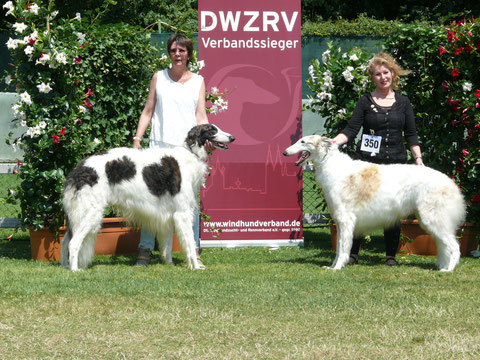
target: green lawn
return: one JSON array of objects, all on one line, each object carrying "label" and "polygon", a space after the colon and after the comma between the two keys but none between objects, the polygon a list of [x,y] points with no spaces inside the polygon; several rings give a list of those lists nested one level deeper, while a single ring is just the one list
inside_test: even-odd
[{"label": "green lawn", "polygon": [[337,272],[322,268],[333,262],[334,254],[330,249],[329,231],[325,229],[305,229],[306,246],[270,250],[266,248],[205,249],[201,256],[208,270],[194,272],[186,269],[181,254],[175,253],[173,266],[160,265],[157,252],[153,265],[143,268],[134,268],[135,257],[96,257],[93,267],[75,274],[55,264],[31,261],[28,240],[0,241],[0,359],[477,359],[480,355],[480,285],[479,281],[480,259],[465,258],[453,273],[440,273],[434,269],[435,258],[414,256],[398,256],[400,266],[394,268],[384,267],[382,239],[376,235],[364,247],[359,264]]}]

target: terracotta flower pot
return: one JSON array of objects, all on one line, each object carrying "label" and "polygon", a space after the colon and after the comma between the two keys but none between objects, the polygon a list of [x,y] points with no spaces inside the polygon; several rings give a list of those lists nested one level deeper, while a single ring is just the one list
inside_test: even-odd
[{"label": "terracotta flower pot", "polygon": [[[125,255],[137,253],[140,239],[140,231],[126,224],[125,219],[120,217],[114,218],[103,218],[102,227],[97,236],[97,240],[95,250],[95,255]],[[36,230],[30,229],[30,239],[31,243],[32,259],[44,261],[60,261],[61,255],[61,242],[66,231],[66,227],[61,227],[58,241],[55,241],[52,233],[47,229]],[[181,247],[175,234],[174,233],[172,249],[173,252],[181,251]]]},{"label": "terracotta flower pot", "polygon": [[[126,225],[124,218],[104,218],[102,227],[98,234],[95,250],[95,254],[107,255],[128,254],[132,254],[138,252],[138,245],[140,238],[140,231]],[[47,229],[36,230],[30,229],[30,239],[31,243],[32,259],[46,261],[59,261],[61,256],[61,243],[66,231],[66,227],[61,227],[59,238],[56,242],[52,233]]]},{"label": "terracotta flower pot", "polygon": [[[434,238],[426,233],[420,226],[417,220],[402,220],[402,234],[405,241],[401,242],[398,252],[402,254],[411,254],[435,256],[437,255],[435,242]],[[457,239],[460,244],[460,251],[462,257],[468,256],[472,250],[476,250],[478,247],[478,237],[480,233],[480,229],[475,224],[463,222],[457,233]]]},{"label": "terracotta flower pot", "polygon": [[[420,226],[417,220],[401,220],[401,233],[405,241],[401,242],[399,246],[398,253],[403,254],[410,254],[436,256],[436,246],[434,238],[426,233]],[[457,239],[460,244],[461,257],[468,256],[472,250],[476,250],[478,246],[480,234],[480,229],[472,223],[463,223],[457,234]],[[333,250],[336,250],[337,229],[335,224],[330,225],[332,245]]]}]

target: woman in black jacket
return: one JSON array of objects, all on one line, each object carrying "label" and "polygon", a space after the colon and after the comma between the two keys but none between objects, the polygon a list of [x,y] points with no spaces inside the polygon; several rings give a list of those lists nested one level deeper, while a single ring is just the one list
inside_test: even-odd
[{"label": "woman in black jacket", "polygon": [[[404,143],[406,141],[417,165],[423,165],[412,106],[408,97],[394,91],[398,89],[399,77],[410,73],[401,68],[390,55],[382,52],[371,59],[367,70],[376,88],[372,93],[365,94],[358,100],[349,124],[333,139],[339,146],[355,139],[362,127],[362,134],[361,139],[357,144],[356,155],[358,159],[374,163],[383,164],[406,163],[407,155]],[[398,248],[400,236],[400,223],[384,231],[386,254],[386,264],[392,266],[396,265],[395,256]],[[350,256],[349,264],[356,264],[358,260],[358,254],[362,238],[354,238]]]}]

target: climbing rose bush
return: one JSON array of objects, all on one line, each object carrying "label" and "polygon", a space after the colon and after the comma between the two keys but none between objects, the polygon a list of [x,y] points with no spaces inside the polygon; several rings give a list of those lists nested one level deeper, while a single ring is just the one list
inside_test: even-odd
[{"label": "climbing rose bush", "polygon": [[446,38],[438,48],[438,56],[445,69],[444,78],[442,85],[445,101],[443,105],[448,109],[447,116],[451,130],[456,136],[454,140],[456,147],[456,157],[453,161],[452,175],[460,186],[468,203],[468,219],[480,224],[480,85],[480,18],[462,21],[453,22],[445,28]]}]

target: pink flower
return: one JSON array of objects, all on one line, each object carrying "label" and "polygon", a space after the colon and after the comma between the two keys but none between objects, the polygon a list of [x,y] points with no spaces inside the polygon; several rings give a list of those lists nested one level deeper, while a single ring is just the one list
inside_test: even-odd
[{"label": "pink flower", "polygon": [[17,163],[17,164],[19,167],[23,165],[23,163],[18,160]]},{"label": "pink flower", "polygon": [[471,200],[473,202],[480,202],[480,196],[478,193],[474,195]]},{"label": "pink flower", "polygon": [[78,117],[75,121],[75,123],[81,124],[82,122],[83,121],[79,118]]},{"label": "pink flower", "polygon": [[91,109],[92,105],[88,100],[89,99],[85,99],[84,104],[88,109]]},{"label": "pink flower", "polygon": [[65,133],[65,128],[62,128],[59,132],[61,136],[64,136],[66,132]]},{"label": "pink flower", "polygon": [[474,126],[475,128],[480,130],[480,124],[477,124]]},{"label": "pink flower", "polygon": [[466,45],[464,49],[469,53],[474,49],[469,45]]},{"label": "pink flower", "polygon": [[439,55],[444,55],[442,54],[447,53],[447,51],[445,47],[444,46],[440,46],[439,49]]},{"label": "pink flower", "polygon": [[53,136],[52,134],[52,138],[55,144],[58,144],[59,143],[59,139],[58,135],[54,134]]},{"label": "pink flower", "polygon": [[86,96],[87,98],[93,96],[93,94],[90,88],[89,88],[86,94]]},{"label": "pink flower", "polygon": [[477,89],[475,92],[474,96],[478,98],[480,98],[480,89]]},{"label": "pink flower", "polygon": [[447,83],[449,82],[445,81],[442,83],[442,89],[445,91],[449,90],[448,89],[449,84]]},{"label": "pink flower", "polygon": [[74,59],[77,64],[81,64],[81,59],[82,61],[81,57],[75,57],[75,59]]},{"label": "pink flower", "polygon": [[459,76],[459,70],[454,67],[453,67],[451,71],[451,73],[454,78]]},{"label": "pink flower", "polygon": [[467,156],[469,153],[470,152],[466,149],[463,149],[462,152],[463,156]]},{"label": "pink flower", "polygon": [[455,48],[454,51],[455,51],[455,55],[459,55],[462,51],[462,48]]}]

